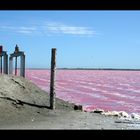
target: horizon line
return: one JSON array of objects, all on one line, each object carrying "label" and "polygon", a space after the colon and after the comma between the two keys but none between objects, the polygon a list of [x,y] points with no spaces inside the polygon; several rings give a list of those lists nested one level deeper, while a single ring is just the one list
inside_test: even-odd
[{"label": "horizon line", "polygon": [[[65,68],[55,68],[58,70],[127,70],[140,71],[140,68],[67,68],[63,67]],[[51,68],[41,68],[35,67],[37,68],[25,68],[28,69],[35,69],[44,70],[48,70]]]}]

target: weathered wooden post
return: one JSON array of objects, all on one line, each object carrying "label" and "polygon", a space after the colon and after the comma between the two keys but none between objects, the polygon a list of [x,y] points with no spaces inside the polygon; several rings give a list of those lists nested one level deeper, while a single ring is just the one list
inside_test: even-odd
[{"label": "weathered wooden post", "polygon": [[55,108],[55,95],[56,97],[55,88],[55,80],[56,66],[56,48],[52,48],[51,57],[51,68],[50,83],[50,108],[54,110]]}]

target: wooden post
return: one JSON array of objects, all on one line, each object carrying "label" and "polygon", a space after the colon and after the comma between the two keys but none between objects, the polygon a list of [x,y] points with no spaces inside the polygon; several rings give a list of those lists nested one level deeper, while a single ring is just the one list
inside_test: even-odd
[{"label": "wooden post", "polygon": [[50,83],[50,108],[54,110],[55,108],[55,95],[56,97],[55,90],[55,80],[56,66],[56,48],[52,48],[51,57],[51,68]]}]

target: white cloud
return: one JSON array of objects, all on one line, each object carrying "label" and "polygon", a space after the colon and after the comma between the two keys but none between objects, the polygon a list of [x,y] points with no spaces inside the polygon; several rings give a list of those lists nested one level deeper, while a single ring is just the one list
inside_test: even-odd
[{"label": "white cloud", "polygon": [[36,27],[26,27],[22,26],[22,27],[17,28],[17,32],[20,33],[26,34],[30,34],[34,33],[37,29]]},{"label": "white cloud", "polygon": [[14,27],[16,26],[12,26],[8,25],[10,26],[6,25],[8,26],[0,26],[0,28],[4,30],[18,33],[27,34],[31,34],[37,30],[37,28],[35,27],[30,27],[22,26]]},{"label": "white cloud", "polygon": [[15,30],[15,27],[11,26],[0,26],[1,29],[8,30]]},{"label": "white cloud", "polygon": [[23,34],[32,34],[34,35],[35,33],[39,35],[49,35],[51,36],[57,34],[61,35],[62,34],[81,36],[92,36],[98,34],[95,31],[88,27],[78,26],[71,26],[59,23],[57,23],[47,22],[46,24],[42,24],[39,26],[16,26],[18,27],[14,26],[0,26],[0,28],[4,30],[18,33]]},{"label": "white cloud", "polygon": [[94,35],[97,33],[91,29],[87,27],[82,27],[74,26],[70,26],[58,23],[47,23],[46,26],[44,26],[49,32],[54,33],[64,34],[79,35]]},{"label": "white cloud", "polygon": [[31,34],[33,32],[26,30],[18,30],[17,33],[27,34]]}]

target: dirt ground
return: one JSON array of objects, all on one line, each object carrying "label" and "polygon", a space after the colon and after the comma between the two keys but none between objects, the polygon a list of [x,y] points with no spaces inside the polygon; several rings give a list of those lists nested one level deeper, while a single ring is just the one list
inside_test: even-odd
[{"label": "dirt ground", "polygon": [[35,129],[94,129],[98,130],[105,129],[111,129],[124,130],[131,129],[135,130],[136,129],[140,129],[140,123],[130,123],[126,122],[124,123],[120,122],[120,118],[112,116],[108,116],[102,115],[98,113],[94,113],[84,112],[80,110],[74,110],[74,104],[71,104],[66,102],[59,99],[56,99],[56,110],[53,110],[49,109],[49,95],[44,91],[43,91],[34,85],[34,84],[27,80],[21,77],[9,76],[5,75],[1,75],[0,78],[0,129]]}]

